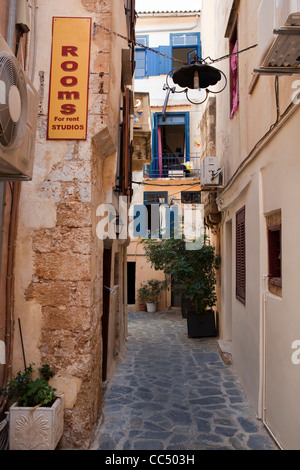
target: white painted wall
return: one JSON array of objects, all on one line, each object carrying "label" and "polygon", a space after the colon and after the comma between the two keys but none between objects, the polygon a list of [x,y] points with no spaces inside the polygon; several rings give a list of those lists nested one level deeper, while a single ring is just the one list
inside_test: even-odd
[{"label": "white painted wall", "polygon": [[[297,203],[300,199],[299,182],[300,161],[297,135],[300,121],[299,104],[288,120],[281,120],[282,127],[276,132],[271,133],[269,143],[263,146],[258,143],[276,121],[275,77],[260,77],[254,89],[249,93],[254,68],[258,66],[258,51],[254,49],[239,55],[239,109],[232,120],[229,116],[229,88],[217,97],[217,155],[224,170],[225,184],[230,183],[219,195],[221,202],[219,206],[223,213],[222,238],[222,333],[224,339],[229,339],[232,331],[233,365],[239,376],[246,393],[256,413],[261,417],[284,449],[300,449],[299,431],[300,417],[298,402],[300,379],[300,367],[292,363],[292,343],[300,338],[300,323],[298,308],[300,299],[298,283],[300,275],[300,253],[298,246],[300,231]],[[224,38],[232,0],[214,2],[203,0],[202,33],[204,53],[216,58],[228,53],[228,39]],[[267,289],[264,277],[268,271],[266,214],[280,209],[282,214],[282,297],[271,294]],[[235,213],[246,204],[246,307],[235,298]],[[257,42],[257,11],[261,0],[240,2],[239,15],[239,49],[245,48]],[[283,113],[291,102],[296,85],[297,76],[286,76],[279,79],[279,94],[280,112]],[[238,168],[254,148],[260,149],[251,162],[230,181]],[[230,235],[226,229],[226,223],[232,224],[232,267],[228,259]],[[229,59],[217,64],[228,75]]]}]

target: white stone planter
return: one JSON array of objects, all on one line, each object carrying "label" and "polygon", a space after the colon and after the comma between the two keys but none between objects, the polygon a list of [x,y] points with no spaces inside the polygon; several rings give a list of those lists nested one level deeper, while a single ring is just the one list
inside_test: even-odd
[{"label": "white stone planter", "polygon": [[155,313],[157,309],[157,305],[154,301],[153,303],[151,302],[147,302],[146,304],[147,308],[147,312],[150,313]]},{"label": "white stone planter", "polygon": [[10,407],[9,414],[9,450],[54,450],[62,436],[64,425],[64,396],[62,395],[55,400],[51,407],[39,407],[35,409],[24,407],[19,407],[15,404]]}]

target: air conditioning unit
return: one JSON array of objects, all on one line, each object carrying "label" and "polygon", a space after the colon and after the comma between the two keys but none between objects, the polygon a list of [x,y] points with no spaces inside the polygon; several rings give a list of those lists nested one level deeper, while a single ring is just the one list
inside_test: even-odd
[{"label": "air conditioning unit", "polygon": [[0,35],[0,181],[7,180],[28,180],[32,179],[34,153],[36,129],[38,112],[38,96],[37,92],[27,77],[13,53],[8,46],[2,35]]},{"label": "air conditioning unit", "polygon": [[210,188],[217,187],[221,186],[222,182],[222,170],[219,166],[217,157],[204,157],[202,161],[201,174],[201,184],[202,188]]},{"label": "air conditioning unit", "polygon": [[300,0],[262,0],[258,12],[258,47],[259,65],[262,67],[272,67],[297,68],[300,64]]}]

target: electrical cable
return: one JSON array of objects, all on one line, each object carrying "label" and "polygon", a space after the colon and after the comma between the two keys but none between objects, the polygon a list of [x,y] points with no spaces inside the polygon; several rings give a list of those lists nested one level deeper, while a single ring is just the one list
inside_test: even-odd
[{"label": "electrical cable", "polygon": [[[142,182],[134,182],[134,181],[131,183],[146,186],[151,186],[162,187],[169,186],[166,184],[161,184],[161,185],[153,183],[154,184]],[[185,186],[192,187],[199,184],[199,182],[195,183],[187,184],[188,183],[176,184],[170,186],[175,187]]]},{"label": "electrical cable", "polygon": [[271,125],[269,129],[256,143],[245,159],[241,163],[223,189],[221,194],[220,194],[218,199],[220,200],[225,192],[229,189],[238,175],[251,160],[253,155],[262,143],[269,137],[276,126],[280,126],[282,119],[288,116],[289,112],[295,109],[299,108],[299,104],[295,105],[292,101],[286,108],[282,114],[280,114],[279,109],[279,83],[278,76],[276,76],[275,81],[275,90],[277,110],[277,118],[275,122]]},{"label": "electrical cable", "polygon": [[[164,57],[173,60],[171,61],[176,61],[185,65],[188,65],[188,62],[170,56],[143,44],[129,38],[116,32],[112,31],[104,26],[94,22],[93,26],[95,32],[95,28],[98,27],[105,31],[123,39],[134,45],[145,49]],[[242,53],[247,51],[258,46],[258,44],[254,44],[243,49],[226,55],[216,59],[212,59],[209,55],[206,59],[200,59],[200,62],[208,64],[212,64]]]}]

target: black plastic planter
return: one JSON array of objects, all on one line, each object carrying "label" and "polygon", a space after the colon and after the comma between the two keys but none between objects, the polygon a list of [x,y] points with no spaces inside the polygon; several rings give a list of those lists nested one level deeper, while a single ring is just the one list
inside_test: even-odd
[{"label": "black plastic planter", "polygon": [[188,338],[214,337],[218,336],[217,335],[217,331],[214,310],[208,310],[204,312],[199,314],[192,311],[187,311],[187,318]]},{"label": "black plastic planter", "polygon": [[187,312],[192,309],[192,302],[190,298],[181,298],[181,304],[182,318],[187,318]]}]

